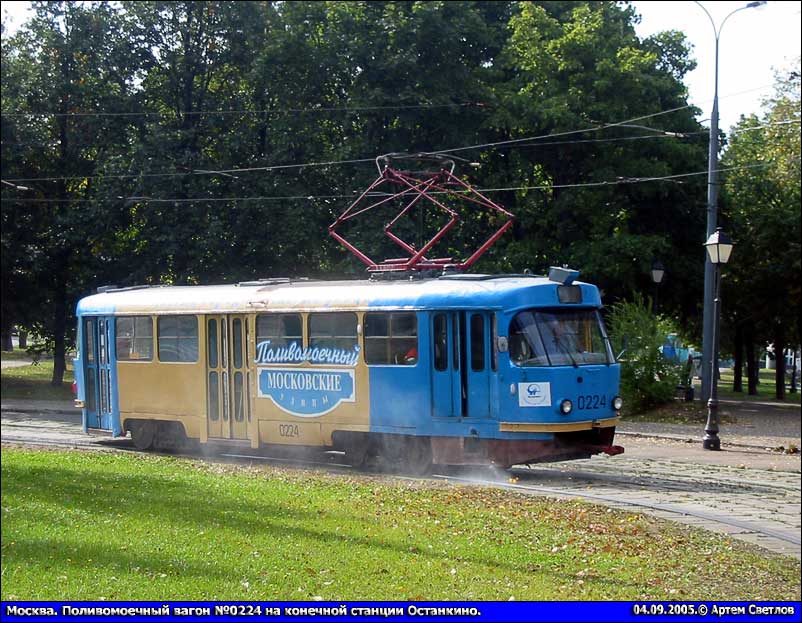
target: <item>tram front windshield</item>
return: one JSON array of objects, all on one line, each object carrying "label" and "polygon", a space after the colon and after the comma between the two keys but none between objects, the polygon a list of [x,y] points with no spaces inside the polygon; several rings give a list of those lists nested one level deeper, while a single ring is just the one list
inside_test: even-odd
[{"label": "tram front windshield", "polygon": [[591,309],[561,309],[557,310],[529,310],[518,313],[513,319],[510,326],[509,341],[510,358],[515,365],[527,367],[532,366],[563,366],[602,365],[614,362],[610,345],[603,328],[602,322],[598,311]]}]

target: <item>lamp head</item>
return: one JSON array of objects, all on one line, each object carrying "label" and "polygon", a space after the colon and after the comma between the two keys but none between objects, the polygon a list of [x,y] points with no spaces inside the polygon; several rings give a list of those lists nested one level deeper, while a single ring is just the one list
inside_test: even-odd
[{"label": "lamp head", "polygon": [[728,262],[734,245],[731,239],[721,228],[717,228],[715,232],[708,238],[704,245],[713,264],[725,264]]},{"label": "lamp head", "polygon": [[665,269],[662,263],[658,259],[652,264],[651,275],[652,279],[655,284],[660,284],[664,277]]}]

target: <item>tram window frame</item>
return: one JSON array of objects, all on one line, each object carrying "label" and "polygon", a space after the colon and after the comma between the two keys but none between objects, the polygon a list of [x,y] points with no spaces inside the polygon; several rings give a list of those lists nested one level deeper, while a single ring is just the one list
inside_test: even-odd
[{"label": "tram window frame", "polygon": [[158,353],[159,361],[163,363],[197,363],[199,355],[199,340],[198,317],[194,315],[169,315],[159,317],[157,321],[158,347]]},{"label": "tram window frame", "polygon": [[[139,315],[135,316],[124,316],[115,318],[115,348],[117,361],[134,362],[152,362],[154,349],[153,344],[153,320],[151,316]],[[132,322],[129,330],[120,326],[128,321]],[[128,330],[131,334],[124,334]]]},{"label": "tram window frame", "polygon": [[447,370],[449,361],[448,338],[448,316],[443,313],[438,313],[434,315],[432,326],[433,352],[433,357],[434,367],[436,371],[443,371]]},{"label": "tram window frame", "polygon": [[84,319],[84,329],[83,333],[86,357],[87,364],[95,364],[95,335],[96,319],[92,317]]},{"label": "tram window frame", "polygon": [[416,312],[366,312],[364,316],[364,359],[366,364],[370,366],[416,366],[419,360],[418,325],[418,320]]},{"label": "tram window frame", "polygon": [[488,336],[489,340],[489,350],[491,354],[491,370],[495,373],[498,369],[498,350],[497,346],[498,326],[498,320],[496,314],[491,314],[491,328]]},{"label": "tram window frame", "polygon": [[469,327],[471,346],[470,358],[471,362],[471,371],[478,372],[485,370],[486,363],[485,324],[484,315],[480,313],[470,314]]},{"label": "tram window frame", "polygon": [[[308,314],[307,319],[308,348],[328,349],[337,350],[353,353],[359,342],[357,313],[352,312],[323,312]],[[339,323],[343,319],[346,323]]]},{"label": "tram window frame", "polygon": [[[301,313],[272,312],[256,315],[256,353],[260,352],[259,344],[269,340],[271,349],[288,348],[295,342],[297,348],[303,348],[304,342],[303,329],[304,323]],[[296,327],[288,326],[287,320],[297,323],[297,334],[288,332]],[[276,327],[264,326],[268,322],[279,322],[279,330],[275,331]]]}]

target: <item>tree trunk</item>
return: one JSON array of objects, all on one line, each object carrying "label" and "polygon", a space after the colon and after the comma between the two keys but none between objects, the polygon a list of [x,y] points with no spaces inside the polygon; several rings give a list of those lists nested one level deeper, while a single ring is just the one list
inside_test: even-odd
[{"label": "tree trunk", "polygon": [[19,331],[19,348],[24,351],[27,347],[27,333],[23,331]]},{"label": "tree trunk", "polygon": [[748,395],[758,395],[759,367],[757,363],[755,350],[753,326],[750,325],[746,331],[745,339],[748,387]]},{"label": "tree trunk", "polygon": [[14,350],[11,329],[5,329],[5,327],[2,331],[2,351],[10,352]]},{"label": "tree trunk", "polygon": [[743,391],[742,386],[743,362],[743,328],[741,323],[736,323],[734,341],[733,391],[741,393]]},{"label": "tree trunk", "polygon": [[66,326],[67,314],[66,285],[63,279],[56,287],[54,294],[54,316],[53,327],[54,349],[53,355],[54,361],[53,373],[51,381],[51,384],[55,386],[61,386],[66,369]]},{"label": "tree trunk", "polygon": [[776,363],[775,370],[775,392],[777,400],[784,400],[786,395],[785,384],[786,361],[785,356],[785,329],[784,324],[780,321],[775,325],[774,344],[774,350]]},{"label": "tree trunk", "polygon": [[792,360],[792,368],[791,381],[790,386],[789,393],[793,394],[797,394],[797,373],[798,375],[797,362],[799,352],[798,348],[794,348]]}]

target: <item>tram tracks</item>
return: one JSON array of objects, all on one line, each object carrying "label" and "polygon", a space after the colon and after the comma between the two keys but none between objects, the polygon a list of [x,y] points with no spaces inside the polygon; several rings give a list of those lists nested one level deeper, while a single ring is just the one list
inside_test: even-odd
[{"label": "tram tracks", "polygon": [[[597,461],[592,460],[569,464],[540,464],[529,467],[515,467],[502,475],[487,468],[469,469],[460,468],[438,469],[427,478],[400,477],[418,481],[446,482],[456,485],[487,486],[526,494],[585,500],[624,510],[644,513],[729,534],[782,553],[800,557],[799,494],[798,475],[789,473],[784,481],[772,482],[759,470],[740,470],[715,474],[700,466],[690,467],[669,461],[651,460],[632,465],[625,460]],[[399,477],[388,470],[357,470],[337,460],[336,453],[311,453],[301,456],[253,453],[240,449],[215,448],[216,452],[182,452],[181,456],[234,464],[289,466],[304,469],[321,469],[340,474]],[[40,432],[4,419],[2,442],[30,447],[105,452],[139,453],[129,439],[82,439],[61,429],[50,437],[42,437]],[[781,522],[771,505],[789,506],[797,506],[796,521],[787,515]],[[743,499],[763,508],[743,508]]]}]

